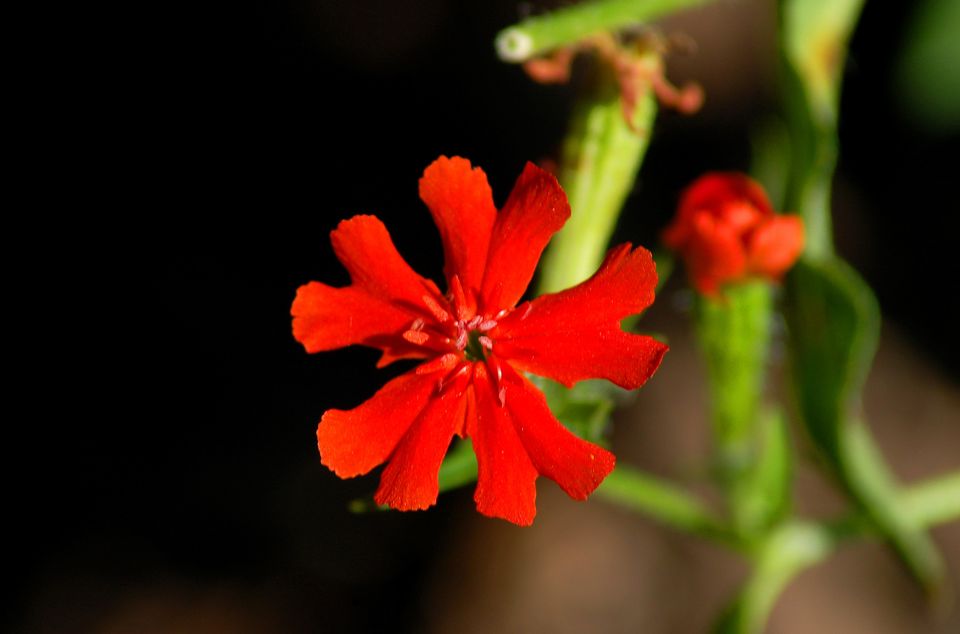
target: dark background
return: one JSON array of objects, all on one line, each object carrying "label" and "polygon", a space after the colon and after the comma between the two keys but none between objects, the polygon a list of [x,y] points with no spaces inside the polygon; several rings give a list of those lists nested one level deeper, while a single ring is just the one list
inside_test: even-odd
[{"label": "dark background", "polygon": [[[16,579],[5,621],[26,632],[123,631],[124,620],[168,603],[211,612],[238,610],[245,627],[281,622],[283,631],[410,631],[422,624],[421,582],[448,541],[452,519],[472,512],[469,490],[450,494],[429,514],[349,515],[345,503],[374,489],[375,477],[342,483],[318,463],[313,435],[324,409],[358,405],[395,370],[375,371],[373,351],[352,349],[308,357],[290,335],[288,311],[296,287],[312,278],[339,285],[347,280],[329,248],[328,233],[342,217],[373,212],[386,222],[401,253],[422,273],[437,277],[441,263],[439,240],[415,189],[421,171],[440,154],[464,155],[486,170],[500,204],[526,160],[548,159],[559,146],[572,90],[534,85],[516,68],[497,62],[491,43],[496,32],[519,17],[515,2],[315,2],[292,0],[262,5],[157,5],[156,13],[126,29],[135,52],[121,60],[109,95],[122,97],[101,122],[122,148],[108,181],[123,214],[109,228],[122,239],[94,243],[57,269],[67,288],[41,290],[54,307],[46,374],[57,387],[35,403],[27,436],[38,446],[12,481],[9,579]],[[958,377],[955,311],[950,302],[956,286],[953,179],[956,171],[956,139],[923,132],[901,111],[890,79],[909,4],[869,2],[854,41],[843,104],[838,226],[839,246],[874,286],[888,319],[933,362]],[[698,78],[707,86],[707,108],[694,117],[662,113],[636,193],[629,202],[619,236],[652,247],[683,186],[705,170],[748,167],[750,124],[776,108],[771,54],[747,69],[731,62],[720,77],[697,77],[697,57],[678,65],[679,78]],[[155,604],[130,604],[146,587],[162,598]],[[702,42],[700,55],[716,59],[727,54]]]}]

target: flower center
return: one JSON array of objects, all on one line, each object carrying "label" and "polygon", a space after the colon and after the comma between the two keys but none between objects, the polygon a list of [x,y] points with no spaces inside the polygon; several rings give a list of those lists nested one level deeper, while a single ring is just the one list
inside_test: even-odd
[{"label": "flower center", "polygon": [[467,341],[464,350],[465,357],[470,361],[483,361],[486,357],[486,349],[481,339],[488,339],[478,330],[471,330],[467,336]]}]

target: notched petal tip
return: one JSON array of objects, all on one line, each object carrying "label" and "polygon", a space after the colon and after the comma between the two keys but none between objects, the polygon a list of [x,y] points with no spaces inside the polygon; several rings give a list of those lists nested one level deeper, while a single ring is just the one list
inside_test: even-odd
[{"label": "notched petal tip", "polygon": [[496,219],[490,241],[481,294],[481,311],[492,312],[515,306],[529,285],[542,252],[551,238],[565,223],[570,216],[570,207],[566,196],[555,176],[532,163],[528,162]]}]

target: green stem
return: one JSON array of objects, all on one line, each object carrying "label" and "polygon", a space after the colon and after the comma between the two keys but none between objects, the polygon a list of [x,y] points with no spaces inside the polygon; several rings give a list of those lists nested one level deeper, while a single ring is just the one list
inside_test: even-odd
[{"label": "green stem", "polygon": [[826,558],[832,550],[832,544],[828,535],[817,525],[800,521],[785,523],[768,535],[755,551],[753,571],[735,601],[722,618],[715,631],[726,634],[753,634],[761,632],[778,597],[793,578],[802,571]]},{"label": "green stem", "polygon": [[709,0],[589,0],[547,14],[530,17],[515,25],[502,30],[497,36],[495,43],[496,49],[502,61],[511,62],[521,62],[563,46],[577,43],[585,38],[602,32],[613,31],[652,20],[684,8],[703,4]]},{"label": "green stem", "polygon": [[[764,386],[772,316],[771,287],[765,280],[728,286],[720,297],[698,297],[695,312],[698,343],[706,363],[714,444],[714,462],[735,526],[744,536],[761,531],[785,505],[770,498],[775,493],[782,494],[790,473],[782,451],[778,451],[784,442],[764,442],[775,429],[759,426],[759,416]],[[770,451],[775,451],[777,467],[772,470],[758,469]]]},{"label": "green stem", "polygon": [[732,535],[715,516],[700,500],[676,485],[627,466],[618,465],[614,471],[606,478],[596,491],[596,495],[613,502],[651,517],[665,525],[693,534],[719,541],[735,547],[736,541]]},{"label": "green stem", "polygon": [[902,500],[907,509],[906,514],[912,518],[918,524],[926,527],[955,520],[960,518],[960,470],[940,477],[934,478],[908,488],[902,492]]},{"label": "green stem", "polygon": [[611,70],[601,63],[597,65],[595,81],[582,95],[575,106],[561,161],[559,179],[570,201],[572,215],[561,231],[554,236],[544,257],[538,293],[556,292],[583,281],[595,272],[602,260],[625,201],[635,181],[647,148],[657,109],[657,102],[649,86],[639,95],[633,118],[633,130],[624,117],[619,86]]},{"label": "green stem", "polygon": [[[881,537],[883,533],[864,511],[857,511],[844,517],[824,523],[797,521],[787,522],[766,536],[753,553],[755,565],[750,577],[716,629],[723,634],[749,634],[761,632],[779,596],[793,578],[808,568],[822,561],[841,544],[856,538],[869,537]],[[960,519],[960,471],[934,478],[908,488],[901,492],[901,500],[911,521],[917,528],[925,529]]]}]

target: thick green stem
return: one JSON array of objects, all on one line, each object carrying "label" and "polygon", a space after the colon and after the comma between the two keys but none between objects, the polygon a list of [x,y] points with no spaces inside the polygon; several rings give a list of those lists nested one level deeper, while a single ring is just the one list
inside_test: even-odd
[{"label": "thick green stem", "polygon": [[753,435],[763,387],[772,313],[770,285],[765,282],[760,281],[729,286],[719,297],[698,297],[696,319],[698,339],[707,366],[712,424],[721,452],[730,452],[729,459],[735,462],[746,457],[743,453]]},{"label": "thick green stem", "polygon": [[593,84],[584,92],[575,106],[561,160],[559,180],[569,198],[572,214],[563,229],[554,236],[544,257],[539,287],[539,293],[555,292],[579,283],[594,273],[602,260],[624,203],[632,188],[647,148],[657,109],[656,100],[649,86],[640,93],[634,113],[632,129],[624,117],[620,88],[612,71],[603,64],[598,64]]},{"label": "thick green stem", "polygon": [[715,462],[721,484],[725,491],[731,516],[738,531],[745,536],[759,534],[785,510],[789,484],[789,451],[782,420],[772,420],[766,425],[760,425],[760,410],[764,386],[772,316],[771,287],[765,280],[728,286],[719,297],[698,297],[696,315],[698,341],[707,367],[711,418],[715,448]]},{"label": "thick green stem", "polygon": [[568,7],[562,8],[545,15],[534,16],[501,31],[496,38],[495,45],[501,60],[508,62],[521,62],[563,46],[574,44],[590,36],[647,22],[678,10],[705,3],[709,0],[588,0]]}]

